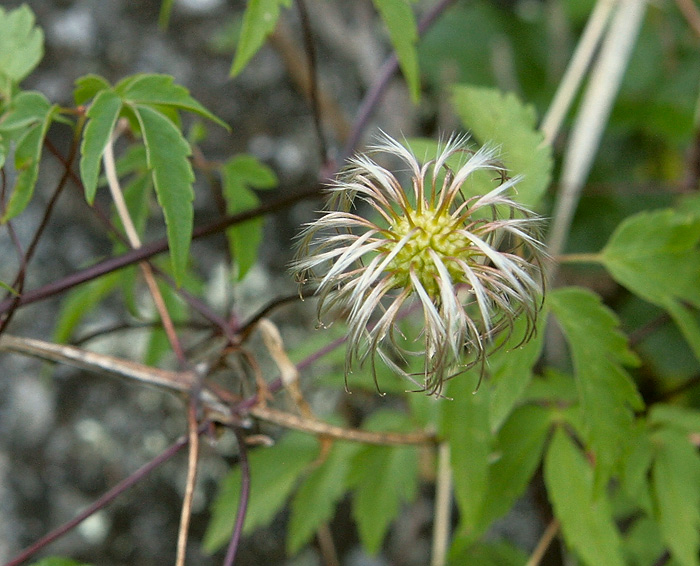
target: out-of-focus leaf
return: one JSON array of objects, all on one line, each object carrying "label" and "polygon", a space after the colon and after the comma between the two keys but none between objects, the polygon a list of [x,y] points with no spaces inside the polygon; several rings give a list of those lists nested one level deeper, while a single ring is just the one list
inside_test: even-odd
[{"label": "out-of-focus leaf", "polygon": [[637,358],[628,348],[625,337],[618,328],[619,322],[614,313],[603,305],[599,297],[590,291],[580,288],[561,288],[550,293],[547,300],[562,329],[570,346],[587,436],[586,440],[595,453],[597,487],[605,486],[614,465],[630,437],[633,420],[633,409],[642,409],[643,403],[633,382],[623,366],[638,364]]},{"label": "out-of-focus leaf", "polygon": [[418,32],[414,14],[410,3],[406,0],[372,0],[389,32],[392,45],[396,53],[400,67],[407,82],[413,101],[417,102],[420,97],[420,80],[418,60],[416,46],[418,39]]},{"label": "out-of-focus leaf", "polygon": [[23,91],[14,98],[7,111],[0,119],[0,131],[5,132],[11,132],[24,129],[31,125],[41,122],[50,110],[51,105],[47,98],[42,94],[36,91]]},{"label": "out-of-focus leaf", "polygon": [[700,412],[696,409],[658,403],[649,410],[649,425],[662,425],[678,429],[684,431],[689,434],[695,434],[700,435]]},{"label": "out-of-focus leaf", "polygon": [[81,147],[80,172],[85,191],[86,200],[90,205],[94,202],[97,186],[101,160],[114,129],[122,104],[121,100],[112,90],[102,90],[96,96],[87,113],[88,120],[84,132]]},{"label": "out-of-focus leaf", "polygon": [[9,99],[9,88],[12,83],[18,83],[31,73],[41,60],[44,52],[44,38],[43,31],[34,25],[35,17],[31,9],[25,4],[13,10],[6,11],[0,6],[0,93]]},{"label": "out-of-focus leaf", "polygon": [[545,458],[544,473],[546,487],[556,516],[559,520],[566,542],[588,566],[626,566],[622,554],[620,536],[612,516],[610,506],[604,491],[594,489],[594,477],[593,471],[582,454],[562,428],[557,428]]},{"label": "out-of-focus leaf", "polygon": [[507,343],[490,357],[488,370],[491,386],[490,406],[489,411],[491,430],[498,430],[522,396],[532,377],[532,369],[540,356],[543,344],[544,332],[543,323],[546,319],[546,313],[540,313],[538,328],[527,343],[518,346],[529,330],[526,326],[527,322],[523,316],[516,321],[514,331]]},{"label": "out-of-focus leaf", "polygon": [[[224,164],[222,168],[223,186],[223,195],[226,201],[228,214],[235,214],[256,207],[259,203],[257,196],[250,188],[263,189],[269,189],[277,186],[277,179],[273,171],[253,157],[248,155],[237,155]],[[253,265],[257,259],[259,245],[262,240],[263,219],[257,218],[235,225],[227,230],[227,236],[236,267],[236,276],[238,280],[242,279]]]},{"label": "out-of-focus leaf", "polygon": [[32,563],[32,566],[89,566],[88,564],[74,560],[69,558],[59,557],[48,557],[43,559],[38,562]]},{"label": "out-of-focus leaf", "polygon": [[238,75],[262,46],[267,36],[274,31],[280,14],[280,7],[287,7],[291,4],[291,0],[250,0],[243,17],[242,27],[231,70],[232,77]]},{"label": "out-of-focus leaf", "polygon": [[228,130],[228,125],[213,114],[193,98],[185,87],[174,83],[174,79],[171,75],[151,74],[138,74],[126,78],[115,86],[115,91],[127,102],[138,105],[161,106],[171,107],[195,113],[215,122]]},{"label": "out-of-focus leaf", "polygon": [[[296,485],[301,474],[318,455],[318,443],[315,438],[299,433],[287,433],[274,447],[261,447],[254,450],[249,454],[251,485],[250,498],[243,531],[249,533],[258,527],[268,524],[281,509],[289,495]],[[207,552],[213,553],[223,546],[229,539],[233,530],[240,500],[241,474],[240,468],[236,467],[221,482],[218,494],[212,508],[212,515],[205,536],[203,546]]]},{"label": "out-of-focus leaf", "polygon": [[673,557],[683,566],[698,566],[700,546],[700,458],[695,447],[691,443],[686,435],[670,429],[657,431],[653,436],[655,447],[655,457],[652,469],[653,495],[656,503],[657,517],[663,538],[670,550]]},{"label": "out-of-focus leaf", "polygon": [[543,144],[543,136],[536,128],[536,116],[534,107],[524,104],[512,93],[505,94],[496,89],[462,85],[456,85],[452,91],[452,103],[464,126],[483,144],[494,144],[500,148],[499,159],[503,162],[511,176],[521,175],[522,179],[516,186],[517,193],[513,197],[518,201],[530,207],[535,207],[539,202],[550,182],[553,163],[551,146]]},{"label": "out-of-focus leaf", "polygon": [[291,501],[291,514],[288,526],[287,547],[289,554],[296,554],[313,536],[319,527],[331,519],[336,505],[348,488],[347,480],[351,466],[351,460],[361,448],[360,444],[344,442],[334,442],[329,454],[325,460],[307,476]]},{"label": "out-of-focus leaf", "polygon": [[523,566],[527,563],[528,557],[526,553],[511,544],[503,541],[495,542],[480,542],[473,545],[469,539],[460,539],[458,536],[454,541],[449,557],[448,566]]},{"label": "out-of-focus leaf", "polygon": [[167,228],[167,235],[174,278],[179,284],[182,280],[186,269],[193,226],[193,206],[194,192],[192,186],[194,175],[188,158],[191,153],[190,147],[178,129],[169,119],[149,106],[135,106],[133,109],[138,119],[147,153],[148,164],[152,171],[154,186],[159,203],[163,211]]},{"label": "out-of-focus leaf", "polygon": [[114,272],[72,289],[62,302],[60,310],[53,334],[54,341],[58,343],[64,343],[70,340],[74,329],[84,317],[88,315],[119,283],[121,276],[120,272]]},{"label": "out-of-focus leaf", "polygon": [[549,412],[541,406],[522,406],[514,411],[498,433],[495,449],[497,459],[489,466],[487,487],[479,517],[480,531],[485,531],[493,521],[506,513],[524,492],[541,461],[542,453],[547,438],[551,420]]},{"label": "out-of-focus leaf", "polygon": [[489,418],[489,383],[482,383],[477,392],[478,375],[473,371],[449,381],[445,394],[453,400],[442,404],[442,413],[439,425],[440,436],[449,443],[454,482],[455,495],[461,518],[461,532],[467,535],[475,531],[487,488],[489,458],[494,440],[491,433]]},{"label": "out-of-focus leaf", "polygon": [[700,308],[700,215],[696,212],[681,212],[671,209],[638,213],[623,222],[613,234],[601,254],[601,260],[615,280],[644,299],[664,308],[669,312],[695,353],[696,358],[700,361],[700,327],[697,320],[683,304],[683,301]]},{"label": "out-of-focus leaf", "polygon": [[99,91],[111,89],[110,83],[104,78],[98,75],[93,74],[89,74],[79,78],[75,81],[74,98],[77,105],[82,105],[96,96]]},{"label": "out-of-focus leaf", "polygon": [[653,458],[653,449],[645,422],[640,420],[634,430],[627,449],[621,462],[621,467],[619,477],[620,484],[626,495],[642,509],[651,515],[653,506],[650,494],[649,472]]},{"label": "out-of-focus leaf", "polygon": [[[379,551],[389,525],[399,513],[401,504],[412,501],[417,493],[418,481],[418,453],[416,447],[376,446],[365,446],[356,456],[352,465],[350,480],[354,488],[352,510],[358,529],[360,539],[367,551],[373,554]],[[412,425],[405,415],[388,410],[375,412],[366,423],[366,428],[376,431],[387,431],[406,432],[412,430]]]},{"label": "out-of-focus leaf", "polygon": [[41,113],[36,115],[36,123],[28,127],[18,141],[15,150],[15,167],[18,173],[11,197],[4,215],[1,221],[5,222],[21,213],[29,203],[32,197],[38,176],[39,166],[45,136],[51,123],[59,111],[58,105],[51,106],[44,98],[45,104],[39,104],[38,96],[33,96],[34,101],[42,108]]}]

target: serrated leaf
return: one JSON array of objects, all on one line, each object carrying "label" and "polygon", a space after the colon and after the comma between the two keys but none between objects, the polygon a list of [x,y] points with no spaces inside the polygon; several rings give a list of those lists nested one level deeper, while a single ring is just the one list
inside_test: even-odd
[{"label": "serrated leaf", "polygon": [[4,223],[18,215],[24,210],[31,200],[36,185],[44,140],[49,127],[55,116],[59,111],[58,105],[48,107],[40,122],[29,127],[18,141],[15,150],[15,167],[18,173],[11,197],[6,209],[5,213],[0,222]]},{"label": "serrated leaf", "polygon": [[80,172],[85,191],[86,200],[91,206],[94,201],[97,187],[101,161],[108,143],[111,137],[122,106],[122,100],[111,90],[102,90],[96,96],[87,113],[88,120],[84,130],[81,148]]},{"label": "serrated leaf", "polygon": [[410,4],[407,0],[372,0],[388,30],[392,45],[395,51],[403,74],[407,82],[411,96],[414,102],[418,102],[420,95],[420,77],[416,45],[419,37],[415,17]]},{"label": "serrated leaf", "polygon": [[335,441],[327,457],[302,483],[291,502],[291,514],[288,526],[287,549],[290,555],[297,553],[313,536],[319,527],[331,519],[336,505],[348,488],[347,479],[351,466],[351,460],[361,448],[359,444]]},{"label": "serrated leaf", "polygon": [[439,428],[440,436],[450,445],[450,457],[453,476],[455,495],[461,518],[461,530],[463,534],[475,534],[487,486],[489,459],[494,440],[491,432],[489,418],[489,383],[482,383],[477,391],[478,375],[473,371],[449,381],[445,393],[451,400],[444,401]]},{"label": "serrated leaf", "polygon": [[[248,155],[237,155],[224,164],[221,170],[223,179],[222,190],[226,202],[228,214],[235,214],[258,206],[259,200],[249,187],[260,189],[268,189],[277,185],[277,179],[273,171],[253,157]],[[233,226],[226,231],[230,248],[236,267],[236,279],[241,280],[256,262],[264,224],[262,218],[256,218]]]},{"label": "serrated leaf", "polygon": [[138,105],[151,105],[171,107],[195,113],[215,122],[228,130],[228,125],[213,114],[193,98],[185,87],[174,83],[174,79],[171,75],[151,74],[138,74],[129,77],[116,85],[114,90],[127,102]]},{"label": "serrated leaf", "polygon": [[550,293],[547,300],[565,335],[571,351],[582,412],[585,419],[586,441],[595,453],[597,486],[604,486],[630,435],[633,421],[633,409],[640,409],[644,406],[640,395],[623,365],[634,365],[638,363],[636,356],[628,349],[625,336],[619,331],[619,321],[613,312],[603,305],[599,297],[590,291],[580,288],[561,288]]},{"label": "serrated leaf", "polygon": [[138,119],[147,153],[148,164],[152,172],[154,186],[158,201],[163,211],[167,229],[167,235],[174,278],[178,284],[182,281],[187,264],[193,226],[193,206],[194,192],[192,186],[194,175],[188,158],[191,153],[190,147],[180,132],[171,121],[162,114],[147,106],[134,106],[133,110]]},{"label": "serrated leaf", "polygon": [[74,98],[76,105],[82,105],[96,96],[99,91],[112,89],[110,83],[104,78],[95,74],[89,74],[79,78],[75,81]]},{"label": "serrated leaf", "polygon": [[489,466],[487,487],[479,519],[480,526],[479,531],[484,532],[494,520],[504,515],[524,492],[539,465],[549,430],[551,417],[548,411],[541,406],[522,406],[514,411],[498,433],[495,451],[497,459]]},{"label": "serrated leaf", "polygon": [[250,0],[244,14],[242,26],[231,70],[231,76],[236,76],[242,71],[251,59],[263,45],[267,36],[274,31],[280,14],[280,7],[287,7],[291,4],[291,0]]},{"label": "serrated leaf", "polygon": [[[418,481],[418,453],[416,447],[376,446],[366,446],[358,453],[353,462],[351,475],[354,492],[352,504],[352,513],[358,528],[359,537],[367,551],[373,554],[379,551],[389,526],[399,513],[402,503],[412,501],[417,493]],[[404,414],[386,410],[374,413],[365,427],[376,431],[408,431],[413,427]]]},{"label": "serrated leaf", "polygon": [[661,533],[673,556],[681,566],[698,566],[700,546],[700,458],[697,452],[697,448],[692,445],[686,435],[672,430],[668,429],[655,433],[653,440],[656,448],[652,473],[653,491]]},{"label": "serrated leaf", "polygon": [[500,159],[505,165],[511,176],[522,175],[522,180],[516,185],[517,193],[513,198],[530,207],[535,207],[540,201],[550,182],[553,165],[551,146],[543,144],[544,137],[536,128],[536,116],[534,107],[524,104],[512,93],[503,93],[496,89],[462,85],[457,85],[452,90],[452,103],[464,126],[483,144],[494,144],[500,148]]},{"label": "serrated leaf", "polygon": [[[251,485],[250,498],[244,525],[244,532],[249,533],[258,527],[268,524],[281,509],[291,492],[297,484],[299,476],[318,455],[318,442],[315,438],[299,433],[291,432],[282,437],[275,446],[255,449],[249,455]],[[227,543],[233,530],[240,499],[241,471],[237,466],[221,482],[218,494],[213,504],[211,518],[204,539],[203,546],[207,552],[213,553]]]},{"label": "serrated leaf", "polygon": [[612,516],[610,506],[605,493],[594,489],[594,473],[582,454],[561,427],[555,433],[546,455],[544,465],[544,477],[549,497],[567,543],[588,566],[624,566],[625,562],[622,557],[620,536]]},{"label": "serrated leaf", "polygon": [[38,27],[34,27],[35,17],[29,6],[23,5],[18,8],[7,12],[0,7],[0,66],[0,76],[4,76],[14,83],[18,83],[32,72],[41,60],[44,52],[44,38],[43,31]]}]

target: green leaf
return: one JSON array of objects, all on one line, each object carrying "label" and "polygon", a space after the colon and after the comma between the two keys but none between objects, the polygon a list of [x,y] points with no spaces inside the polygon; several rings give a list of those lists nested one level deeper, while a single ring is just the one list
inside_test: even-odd
[{"label": "green leaf", "polygon": [[[9,80],[14,83],[18,83],[31,73],[41,60],[44,52],[43,43],[44,39],[43,32],[39,27],[34,27],[35,17],[29,6],[23,5],[18,8],[7,12],[0,7],[0,78]],[[9,92],[1,93],[9,99]]]},{"label": "green leaf", "polygon": [[347,480],[351,467],[351,460],[361,448],[359,444],[344,442],[334,442],[329,454],[322,464],[312,471],[302,484],[293,498],[291,504],[291,514],[288,526],[287,549],[290,555],[299,551],[313,536],[319,527],[331,519],[336,505],[348,489]]},{"label": "green leaf", "polygon": [[[308,466],[318,455],[318,442],[312,437],[299,433],[287,433],[274,447],[261,447],[252,451],[249,455],[251,486],[250,498],[243,530],[248,534],[258,527],[268,524],[282,508],[289,495],[296,485],[299,477]],[[240,500],[241,470],[237,467],[222,480],[218,494],[212,508],[212,515],[204,539],[203,546],[208,553],[215,552],[228,542],[234,526]]]},{"label": "green leaf", "polygon": [[96,96],[99,91],[112,89],[109,82],[101,76],[93,74],[89,74],[79,78],[75,82],[76,87],[74,91],[74,98],[76,105],[82,105]]},{"label": "green leaf", "polygon": [[0,119],[0,131],[9,132],[25,129],[29,126],[43,121],[51,108],[51,104],[44,95],[36,91],[23,91],[14,98],[7,112]]},{"label": "green leaf", "polygon": [[[625,533],[624,546],[626,555],[632,558],[630,563],[636,566],[652,566],[659,563],[655,559],[663,555],[664,551],[664,544],[661,538],[658,524],[653,520],[647,517],[642,517],[634,522]],[[674,562],[667,562],[667,564],[674,564]]]},{"label": "green leaf", "polygon": [[81,562],[68,558],[60,557],[48,557],[43,559],[38,562],[32,563],[32,566],[89,566],[85,563]]},{"label": "green leaf", "polygon": [[80,321],[92,311],[119,283],[121,275],[118,271],[103,276],[73,289],[62,302],[60,310],[53,334],[54,341],[58,343],[65,343],[71,338],[73,331]]},{"label": "green leaf", "polygon": [[690,434],[695,434],[700,435],[700,410],[658,403],[653,406],[649,412],[649,421],[650,425],[663,425],[676,428]]},{"label": "green leaf", "polygon": [[403,74],[407,82],[413,101],[418,102],[420,95],[420,80],[418,60],[416,47],[419,36],[414,14],[410,4],[407,0],[372,0],[389,32],[392,45],[395,51]]},{"label": "green leaf", "polygon": [[26,207],[32,198],[38,175],[44,139],[51,123],[60,110],[57,105],[46,107],[45,113],[41,117],[41,121],[29,127],[18,141],[15,150],[15,167],[18,173],[13,191],[5,213],[0,222],[5,222],[20,214]]},{"label": "green leaf", "polygon": [[642,298],[667,310],[694,351],[696,358],[700,361],[700,327],[695,317],[682,303],[686,302],[700,308],[700,215],[696,212],[681,212],[671,209],[639,213],[626,219],[615,231],[600,255],[601,260],[615,280]]},{"label": "green leaf", "polygon": [[[249,187],[260,189],[268,189],[277,186],[277,179],[273,171],[253,157],[248,155],[238,155],[227,161],[221,169],[223,181],[222,191],[226,201],[228,214],[235,214],[259,206],[259,200],[253,191]],[[262,234],[264,223],[262,218],[257,218],[233,226],[226,231],[230,249],[236,265],[236,278],[241,281],[257,259],[259,246],[262,239]]]},{"label": "green leaf", "polygon": [[532,370],[541,353],[544,339],[544,322],[547,318],[545,313],[540,313],[536,332],[526,344],[518,345],[525,336],[529,329],[525,317],[521,317],[516,321],[514,331],[509,340],[505,345],[489,357],[489,366],[488,370],[491,387],[490,405],[489,412],[491,430],[498,430],[522,396],[532,378]]},{"label": "green leaf", "polygon": [[[358,528],[359,536],[366,550],[373,554],[379,551],[390,523],[399,514],[402,503],[412,501],[417,493],[418,481],[418,453],[416,447],[374,446],[366,446],[357,454],[352,464],[351,479],[354,489],[352,512]],[[366,425],[369,430],[403,432],[412,430],[412,425],[404,414],[386,410],[374,413]]]},{"label": "green leaf", "polygon": [[686,434],[668,429],[656,433],[653,438],[656,449],[652,473],[653,491],[657,511],[656,515],[660,526],[662,536],[676,561],[683,566],[698,566],[700,546],[700,458],[695,447],[691,444]]},{"label": "green leaf", "polygon": [[450,552],[449,566],[524,566],[527,562],[528,557],[522,550],[505,541],[491,542],[481,542],[473,544],[467,539],[462,539],[456,538]]},{"label": "green leaf", "polygon": [[493,521],[506,513],[524,492],[538,467],[549,431],[551,418],[547,410],[539,406],[524,406],[514,411],[498,433],[495,450],[496,460],[488,468],[488,482],[479,519],[481,533],[487,530]]},{"label": "green leaf", "polygon": [[615,231],[601,253],[601,259],[610,273],[617,281],[648,301],[662,306],[669,297],[687,301],[700,307],[700,251],[698,247],[700,240],[700,215],[680,213],[671,209],[639,213],[626,219]]},{"label": "green leaf", "polygon": [[250,0],[243,17],[242,27],[231,70],[232,77],[238,75],[262,46],[267,36],[274,31],[280,14],[280,7],[287,7],[291,4],[291,0]]},{"label": "green leaf", "polygon": [[440,436],[448,442],[450,447],[451,466],[453,470],[455,495],[461,518],[461,531],[465,534],[475,533],[487,486],[489,459],[493,443],[489,419],[489,384],[484,381],[476,391],[478,380],[477,372],[471,372],[449,381],[445,395],[452,399],[444,401],[439,429]]},{"label": "green leaf", "polygon": [[619,322],[614,313],[604,306],[597,295],[587,290],[578,288],[560,288],[548,294],[548,302],[565,335],[571,351],[582,411],[584,416],[587,435],[586,441],[595,453],[598,488],[604,486],[616,462],[630,437],[633,421],[633,409],[642,409],[643,403],[633,382],[622,365],[637,365],[637,358],[628,348],[625,337],[618,329]]},{"label": "green leaf", "polygon": [[640,420],[631,436],[628,448],[623,456],[620,468],[619,481],[624,493],[642,509],[651,515],[653,507],[650,494],[649,472],[653,458],[652,444],[650,440],[646,423]]},{"label": "green leaf", "polygon": [[154,74],[138,74],[126,78],[115,86],[115,91],[127,102],[138,105],[161,106],[171,107],[195,113],[213,121],[226,129],[230,129],[228,125],[213,114],[193,98],[185,87],[175,84],[173,76]]},{"label": "green leaf", "polygon": [[562,429],[558,428],[548,449],[544,464],[544,477],[549,497],[567,543],[588,566],[624,566],[625,562],[622,557],[620,536],[612,516],[610,506],[605,493],[594,489],[593,471],[582,454],[576,447],[571,439]]},{"label": "green leaf", "polygon": [[517,185],[517,193],[514,198],[529,207],[535,207],[539,202],[550,182],[553,165],[551,146],[543,144],[544,137],[536,128],[536,116],[534,107],[524,104],[512,93],[505,94],[495,89],[463,85],[456,85],[452,91],[452,103],[464,126],[483,144],[494,144],[500,148],[500,158],[511,176],[522,175],[522,179]]},{"label": "green leaf", "polygon": [[96,96],[87,113],[88,122],[85,127],[81,148],[80,171],[81,177],[84,187],[87,202],[92,205],[96,192],[101,160],[112,134],[122,106],[122,100],[111,90],[102,90]]},{"label": "green leaf", "polygon": [[179,284],[182,280],[187,264],[193,226],[193,206],[194,192],[192,186],[194,175],[188,157],[191,153],[190,147],[176,126],[162,114],[147,106],[136,106],[132,108],[138,119],[147,153],[148,164],[152,171],[154,186],[159,203],[163,211],[167,228],[167,235],[174,278]]}]

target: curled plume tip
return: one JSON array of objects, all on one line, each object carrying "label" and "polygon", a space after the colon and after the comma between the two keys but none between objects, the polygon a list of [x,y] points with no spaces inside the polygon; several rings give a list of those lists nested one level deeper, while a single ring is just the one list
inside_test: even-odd
[{"label": "curled plume tip", "polygon": [[[369,359],[376,382],[376,358],[429,394],[440,395],[445,380],[474,366],[483,368],[497,336],[513,334],[516,318],[526,317],[526,330],[521,343],[532,337],[542,302],[544,284],[541,264],[546,255],[540,240],[542,219],[511,197],[520,178],[509,178],[497,158],[497,149],[489,145],[474,151],[467,147],[467,136],[454,136],[440,146],[434,158],[421,163],[410,149],[384,133],[367,153],[355,155],[330,186],[327,208],[300,235],[297,254],[292,267],[300,283],[315,285],[319,321],[344,318],[348,326],[345,375]],[[398,329],[398,323],[412,302],[423,314],[423,326],[418,336],[410,339]],[[465,183],[478,171],[489,171],[495,185],[488,192],[474,196],[465,196]],[[423,372],[409,374],[405,369],[407,356],[423,355]],[[383,154],[397,158],[403,164],[396,174],[379,163],[376,157]]]}]

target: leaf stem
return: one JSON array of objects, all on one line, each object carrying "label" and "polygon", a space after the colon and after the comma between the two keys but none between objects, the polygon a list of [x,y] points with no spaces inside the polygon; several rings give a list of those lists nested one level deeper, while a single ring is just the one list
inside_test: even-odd
[{"label": "leaf stem", "polygon": [[556,257],[558,263],[602,263],[602,254],[598,253],[573,253],[571,254],[562,254]]},{"label": "leaf stem", "polygon": [[450,458],[450,448],[448,442],[442,442],[438,448],[438,455],[436,489],[431,566],[444,566],[446,562],[450,531],[452,497],[452,474]]},{"label": "leaf stem", "polygon": [[233,566],[242,534],[245,519],[247,511],[250,493],[250,468],[245,440],[244,436],[237,427],[232,427],[238,443],[239,449],[239,463],[241,471],[241,487],[239,505],[233,531],[227,551],[226,557],[222,566]]}]

